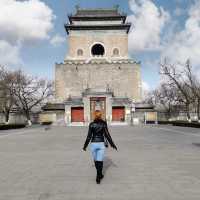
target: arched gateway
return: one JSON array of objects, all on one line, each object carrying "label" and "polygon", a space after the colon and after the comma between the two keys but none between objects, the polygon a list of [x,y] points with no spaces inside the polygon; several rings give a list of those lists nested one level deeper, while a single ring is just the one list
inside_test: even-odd
[{"label": "arched gateway", "polygon": [[109,9],[83,9],[77,8],[76,13],[69,16],[69,22],[64,26],[68,35],[68,41],[69,47],[68,52],[63,63],[55,65],[55,81],[56,103],[50,105],[51,109],[46,108],[46,110],[56,113],[56,117],[57,121],[62,120],[68,125],[75,123],[79,123],[88,124],[93,118],[93,112],[96,110],[101,110],[104,118],[110,123],[114,122],[121,123],[129,123],[131,119],[131,108],[132,102],[141,102],[141,87],[140,64],[128,56],[128,33],[132,24],[126,22],[126,15],[120,13],[117,7]]}]

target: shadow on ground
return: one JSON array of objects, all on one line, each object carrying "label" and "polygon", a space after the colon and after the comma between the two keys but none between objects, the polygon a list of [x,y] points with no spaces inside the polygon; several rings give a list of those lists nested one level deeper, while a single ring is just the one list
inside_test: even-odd
[{"label": "shadow on ground", "polygon": [[106,157],[105,156],[104,161],[103,173],[106,174],[106,172],[109,168],[113,166],[113,167],[117,167],[117,165],[112,161],[113,160],[108,157]]}]

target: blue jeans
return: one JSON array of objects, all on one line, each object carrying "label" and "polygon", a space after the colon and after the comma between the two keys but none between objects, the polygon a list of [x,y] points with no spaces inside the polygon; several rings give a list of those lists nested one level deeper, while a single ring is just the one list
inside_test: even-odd
[{"label": "blue jeans", "polygon": [[104,142],[92,142],[90,145],[90,147],[94,161],[103,161],[104,158],[105,148]]}]

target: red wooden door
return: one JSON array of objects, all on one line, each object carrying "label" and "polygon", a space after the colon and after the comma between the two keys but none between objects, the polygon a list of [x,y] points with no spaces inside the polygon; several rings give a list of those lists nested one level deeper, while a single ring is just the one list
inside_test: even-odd
[{"label": "red wooden door", "polygon": [[123,107],[113,107],[112,110],[112,121],[125,121],[125,108]]},{"label": "red wooden door", "polygon": [[75,108],[71,108],[71,122],[84,122],[84,111],[83,107],[73,107]]}]

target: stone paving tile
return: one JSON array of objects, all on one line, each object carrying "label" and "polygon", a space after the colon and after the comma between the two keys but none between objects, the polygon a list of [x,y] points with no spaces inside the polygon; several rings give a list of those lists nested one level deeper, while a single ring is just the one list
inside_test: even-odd
[{"label": "stone paving tile", "polygon": [[105,177],[100,185],[96,185],[95,180],[95,170],[93,162],[90,156],[89,147],[87,152],[83,152],[82,148],[87,132],[87,127],[54,127],[47,131],[43,128],[18,130],[17,133],[10,133],[0,136],[0,200],[69,200],[88,200],[92,199],[105,200],[120,200],[124,199],[131,200],[199,200],[200,194],[200,147],[193,145],[193,143],[200,143],[200,133],[199,129],[186,128],[188,129],[166,126],[154,126],[124,127],[110,127],[111,133],[118,147],[118,153],[110,148],[107,150],[104,165],[104,171]]}]

